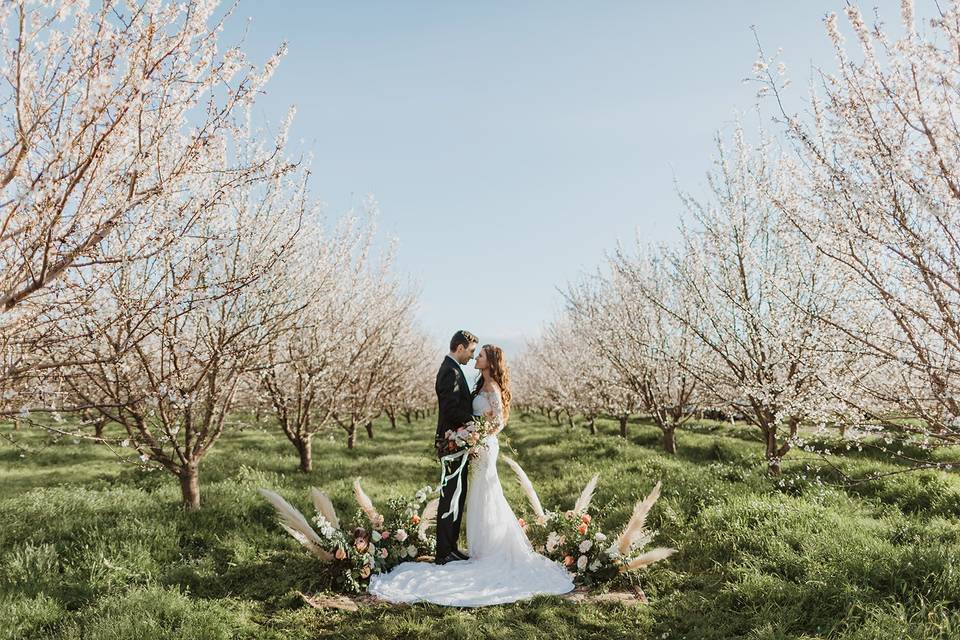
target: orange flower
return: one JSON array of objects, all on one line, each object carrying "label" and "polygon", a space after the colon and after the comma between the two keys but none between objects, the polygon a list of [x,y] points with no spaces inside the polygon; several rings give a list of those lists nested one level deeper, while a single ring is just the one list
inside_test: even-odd
[{"label": "orange flower", "polygon": [[578,527],[577,531],[582,535],[586,534],[588,527],[589,526],[586,523],[582,524]]},{"label": "orange flower", "polygon": [[341,560],[345,559],[347,555],[345,551],[343,549],[339,548],[335,551],[335,555],[336,559]]},{"label": "orange flower", "polygon": [[569,566],[573,564],[574,560],[572,556],[568,555],[566,555],[563,560],[563,564],[566,566]]},{"label": "orange flower", "polygon": [[411,520],[414,525],[418,525],[421,521],[420,517],[416,514],[414,514],[411,519]]},{"label": "orange flower", "polygon": [[592,519],[590,515],[588,514],[582,514],[581,519],[584,524],[588,524],[590,523]]}]

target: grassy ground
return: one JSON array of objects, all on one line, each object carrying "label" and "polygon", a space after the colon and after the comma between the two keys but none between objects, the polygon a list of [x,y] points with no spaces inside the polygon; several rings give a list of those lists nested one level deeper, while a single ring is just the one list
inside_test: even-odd
[{"label": "grassy ground", "polygon": [[[791,454],[782,486],[763,476],[759,444],[749,429],[699,425],[678,433],[679,453],[673,458],[659,452],[657,430],[643,424],[631,425],[631,437],[623,442],[614,423],[601,422],[598,436],[527,416],[510,424],[510,441],[547,507],[569,507],[593,471],[602,474],[593,503],[610,530],[623,526],[635,501],[662,478],[665,487],[651,519],[659,534],[654,543],[678,547],[679,553],[636,577],[651,601],[650,606],[578,605],[549,596],[504,606],[460,610],[430,605],[345,612],[313,610],[295,592],[321,592],[327,583],[321,568],[276,525],[271,508],[255,492],[259,486],[273,487],[306,512],[309,485],[322,486],[342,514],[353,511],[349,485],[358,474],[375,502],[437,482],[439,468],[429,449],[433,428],[429,420],[392,429],[378,422],[375,440],[359,439],[357,449],[348,453],[341,436],[315,443],[315,471],[309,476],[296,472],[295,450],[277,433],[252,427],[225,435],[201,466],[202,511],[188,514],[179,508],[179,484],[170,476],[119,465],[103,447],[65,441],[44,448],[44,434],[22,430],[16,436],[36,452],[24,456],[0,439],[0,638],[80,639],[359,638],[796,638],[960,638],[960,478],[942,473],[905,474],[843,490],[818,486],[803,478],[803,455]],[[500,463],[505,494],[520,516],[528,507],[508,467]],[[860,472],[887,465],[866,455],[844,459],[846,467]]]}]

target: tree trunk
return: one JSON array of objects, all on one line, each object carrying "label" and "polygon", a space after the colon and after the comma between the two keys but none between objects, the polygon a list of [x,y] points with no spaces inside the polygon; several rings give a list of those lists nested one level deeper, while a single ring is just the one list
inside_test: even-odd
[{"label": "tree trunk", "polygon": [[300,459],[299,468],[300,472],[308,473],[312,471],[312,436],[309,435],[299,440],[298,440],[296,444]]},{"label": "tree trunk", "polygon": [[592,435],[596,435],[597,431],[595,423],[595,418],[591,417],[588,421],[588,427],[591,434]]},{"label": "tree trunk", "polygon": [[571,414],[567,414],[567,419],[569,427],[573,428],[575,425]]},{"label": "tree trunk", "polygon": [[355,423],[351,421],[350,425],[347,429],[348,437],[347,443],[348,449],[353,449],[355,445],[356,439],[356,427]]},{"label": "tree trunk", "polygon": [[561,424],[560,415],[560,411],[556,411],[554,415],[554,419],[557,425],[560,426]]},{"label": "tree trunk", "polygon": [[397,425],[396,414],[393,412],[387,412],[388,417],[392,428],[396,429]]},{"label": "tree trunk", "polygon": [[106,420],[101,418],[96,420],[94,424],[95,430],[95,437],[99,438],[103,437]]},{"label": "tree trunk", "polygon": [[676,425],[671,425],[663,428],[663,443],[664,449],[668,454],[676,454],[676,437],[675,433],[676,429]]},{"label": "tree trunk", "polygon": [[408,425],[411,424],[411,413],[410,411],[406,411],[405,413],[404,411],[404,416],[405,420]]},{"label": "tree trunk", "polygon": [[768,463],[768,473],[772,476],[779,476],[781,472],[780,459],[778,452],[776,432],[776,428],[768,428],[765,433],[766,439],[766,459]]},{"label": "tree trunk", "polygon": [[185,508],[192,511],[198,510],[200,506],[200,496],[198,466],[196,462],[188,464],[181,468],[179,475],[181,485],[182,497],[182,501]]},{"label": "tree trunk", "polygon": [[627,424],[629,416],[625,415],[619,416],[620,433],[620,437],[627,438]]},{"label": "tree trunk", "polygon": [[365,428],[368,435],[369,439],[373,439],[374,437],[373,429],[373,425],[372,421],[366,423]]}]

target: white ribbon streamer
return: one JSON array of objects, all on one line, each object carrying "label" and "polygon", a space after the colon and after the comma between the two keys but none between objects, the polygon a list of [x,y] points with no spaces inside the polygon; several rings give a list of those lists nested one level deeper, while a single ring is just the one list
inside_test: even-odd
[{"label": "white ribbon streamer", "polygon": [[[447,483],[451,478],[456,477],[457,486],[452,497],[450,510],[440,516],[442,518],[452,514],[452,519],[457,519],[459,511],[458,503],[462,488],[462,471],[467,461],[469,449],[463,449],[458,452],[441,457],[442,465],[442,472],[440,484],[441,491],[445,487]],[[447,476],[447,461],[454,460],[459,457],[462,458],[460,463],[456,470]]]}]

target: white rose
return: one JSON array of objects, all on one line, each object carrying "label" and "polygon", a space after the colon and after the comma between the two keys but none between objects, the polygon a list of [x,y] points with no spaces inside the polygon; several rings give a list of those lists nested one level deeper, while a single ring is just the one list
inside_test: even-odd
[{"label": "white rose", "polygon": [[587,567],[588,559],[586,555],[580,555],[576,563],[579,570],[583,570]]},{"label": "white rose", "polygon": [[594,571],[593,572],[597,571],[601,565],[601,563],[598,559],[591,563],[590,563],[589,567],[590,571]]},{"label": "white rose", "polygon": [[404,541],[408,538],[407,532],[403,529],[398,529],[393,536],[397,541],[402,543]]},{"label": "white rose", "polygon": [[589,539],[585,539],[579,544],[579,549],[581,553],[585,553],[589,551],[594,543]]},{"label": "white rose", "polygon": [[599,541],[603,541],[606,540],[606,536],[601,532],[599,531],[595,533],[594,538]]},{"label": "white rose", "polygon": [[408,554],[411,558],[415,558],[417,554],[417,547],[414,545],[409,545],[406,550]]},{"label": "white rose", "polygon": [[371,540],[372,538],[373,542],[377,542],[381,540],[381,535],[379,531],[374,530],[371,535]]}]

